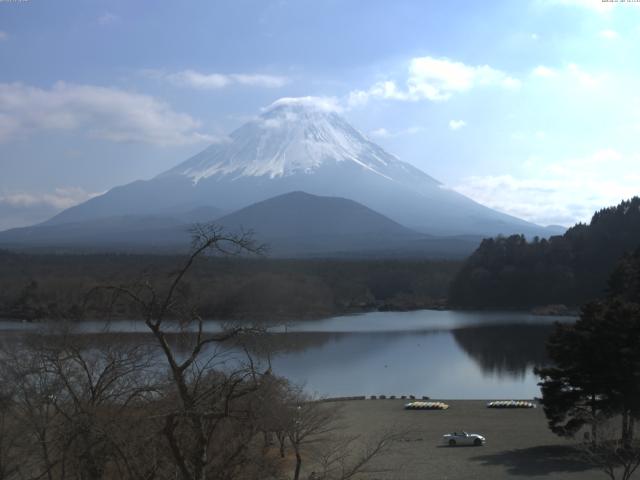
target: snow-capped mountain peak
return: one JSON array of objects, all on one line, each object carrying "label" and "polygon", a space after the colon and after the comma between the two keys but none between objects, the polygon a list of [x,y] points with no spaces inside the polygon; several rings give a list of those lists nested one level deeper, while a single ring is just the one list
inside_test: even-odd
[{"label": "snow-capped mountain peak", "polygon": [[340,116],[329,102],[323,103],[307,97],[300,99],[281,99],[264,109],[258,117],[239,128],[231,134],[229,142],[212,146],[166,173],[185,175],[195,183],[214,176],[279,178],[301,173],[311,174],[327,164],[334,165],[342,162],[353,163],[366,170],[390,180],[394,180],[393,170],[405,164],[369,140]]},{"label": "snow-capped mountain peak", "polygon": [[[357,202],[413,230],[437,235],[534,233],[545,235],[539,227],[485,207],[450,189],[444,189],[440,183],[421,170],[388,153],[350,125],[330,100],[306,97],[281,99],[261,111],[259,115],[232,133],[228,142],[214,145],[157,177],[114,188],[105,194],[63,212],[51,220],[51,224],[135,214],[165,214],[204,206],[230,212],[291,192],[302,192],[318,196],[339,197]],[[428,156],[431,161],[439,161],[426,151],[415,154]],[[282,216],[288,217],[287,210],[282,210]]]}]

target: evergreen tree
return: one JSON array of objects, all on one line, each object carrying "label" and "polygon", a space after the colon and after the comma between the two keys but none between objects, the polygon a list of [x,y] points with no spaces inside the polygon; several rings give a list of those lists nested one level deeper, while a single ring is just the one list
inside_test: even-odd
[{"label": "evergreen tree", "polygon": [[[638,279],[640,275],[640,249],[633,256],[624,257],[610,278],[610,295],[603,302],[592,302],[583,307],[580,318],[574,325],[558,324],[546,347],[554,366],[537,369],[536,373],[541,377],[542,402],[551,430],[560,435],[572,435],[585,425],[591,425],[593,430],[602,418],[620,415],[622,444],[632,446],[635,420],[640,419],[640,319],[640,295]],[[594,443],[597,438],[597,432],[592,430]]]},{"label": "evergreen tree", "polygon": [[[463,266],[452,283],[449,294],[450,303],[455,306],[481,308],[531,308],[544,305],[563,304],[576,307],[605,294],[607,289],[607,279],[619,258],[640,247],[640,197],[635,197],[614,207],[601,210],[595,213],[589,225],[580,223],[571,228],[563,235],[529,241],[521,235],[484,240]],[[640,283],[640,279],[636,278],[636,286]]]}]

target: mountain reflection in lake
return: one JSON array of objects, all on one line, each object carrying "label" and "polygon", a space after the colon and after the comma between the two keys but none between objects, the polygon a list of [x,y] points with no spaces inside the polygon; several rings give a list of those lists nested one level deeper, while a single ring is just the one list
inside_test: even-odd
[{"label": "mountain reflection in lake", "polygon": [[[305,386],[306,390],[325,396],[374,395],[427,395],[433,398],[463,399],[531,398],[540,394],[532,367],[546,362],[544,342],[552,330],[552,321],[572,321],[569,317],[540,317],[519,313],[464,312],[448,311],[419,311],[415,312],[380,312],[297,323],[275,328],[247,346],[266,365],[269,361],[274,372]],[[80,334],[96,342],[108,341],[144,343],[152,340],[139,322],[113,322],[106,333],[102,323],[82,324]],[[218,322],[208,322],[208,330],[219,330]],[[12,334],[4,332],[4,340],[8,341]]]}]

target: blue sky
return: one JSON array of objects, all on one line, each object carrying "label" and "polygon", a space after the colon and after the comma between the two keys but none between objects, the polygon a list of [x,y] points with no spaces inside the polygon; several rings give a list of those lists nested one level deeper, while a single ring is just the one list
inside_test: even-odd
[{"label": "blue sky", "polygon": [[550,0],[467,2],[309,0],[157,1],[26,1],[0,1],[0,229],[33,223],[114,186],[159,174],[226,135],[280,97],[314,96],[335,106],[351,123],[393,153],[419,167],[443,183],[487,205],[538,223],[568,225],[588,219],[594,210],[640,193],[640,4],[594,0]]}]

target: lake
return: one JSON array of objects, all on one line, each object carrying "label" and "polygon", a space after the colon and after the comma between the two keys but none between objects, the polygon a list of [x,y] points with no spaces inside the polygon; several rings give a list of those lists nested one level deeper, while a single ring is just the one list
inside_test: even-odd
[{"label": "lake", "polygon": [[[308,392],[324,396],[389,395],[411,395],[450,399],[489,399],[532,398],[540,394],[532,367],[547,362],[544,344],[556,321],[574,321],[572,317],[543,317],[523,313],[421,310],[410,312],[377,312],[292,323],[272,328],[269,336],[271,364],[274,372],[304,386]],[[118,321],[109,323],[109,332],[145,332],[145,326],[139,322]],[[80,326],[81,332],[92,333],[105,331],[102,322],[88,322]],[[0,328],[6,331],[35,328],[14,322],[4,322]],[[220,330],[220,322],[207,322],[207,330]]]},{"label": "lake", "polygon": [[283,349],[272,357],[273,371],[304,384],[308,391],[330,396],[371,395],[412,395],[451,399],[489,399],[532,398],[540,395],[533,367],[547,362],[544,344],[556,321],[574,321],[569,317],[544,317],[521,313],[440,311],[424,310],[411,312],[377,312],[301,323],[288,327],[289,333],[300,340],[287,342],[293,347]]}]

